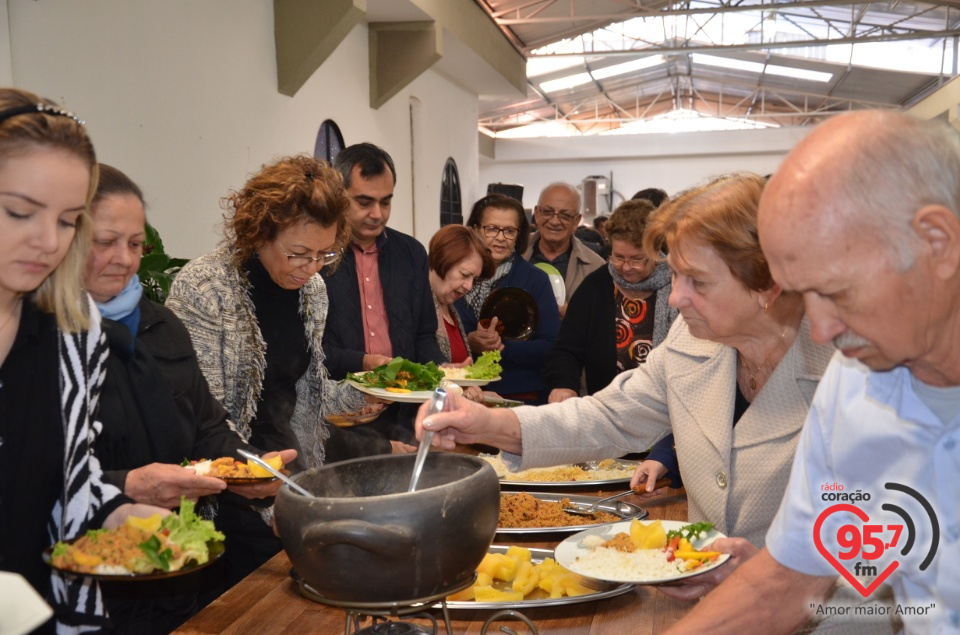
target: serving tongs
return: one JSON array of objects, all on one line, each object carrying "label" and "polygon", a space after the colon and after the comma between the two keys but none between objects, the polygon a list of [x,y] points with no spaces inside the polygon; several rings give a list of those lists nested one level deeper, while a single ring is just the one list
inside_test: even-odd
[{"label": "serving tongs", "polygon": [[511,407],[526,405],[522,401],[507,399],[491,393],[484,393],[483,398],[483,404],[492,406],[513,408]]},{"label": "serving tongs", "polygon": [[[627,490],[599,500],[590,505],[580,505],[570,502],[562,506],[562,511],[573,515],[577,515],[594,517],[600,510],[603,505],[612,501],[621,499],[633,494],[640,494],[644,493],[643,486]],[[655,489],[669,486],[672,481],[668,478],[661,478],[655,484]]]},{"label": "serving tongs", "polygon": [[[427,454],[429,451],[434,433],[432,430],[423,430],[410,483],[407,491],[411,492],[415,491]],[[446,389],[440,387],[436,388],[431,398],[426,416],[428,416],[442,411],[447,395]]]},{"label": "serving tongs", "polygon": [[309,491],[296,483],[281,472],[275,469],[268,463],[256,455],[239,447],[238,453],[258,465],[265,470],[277,477],[296,491],[301,494],[308,497],[315,497]]}]

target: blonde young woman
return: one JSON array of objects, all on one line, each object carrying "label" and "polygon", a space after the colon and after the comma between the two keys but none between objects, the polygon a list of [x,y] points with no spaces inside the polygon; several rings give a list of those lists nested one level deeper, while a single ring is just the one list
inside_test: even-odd
[{"label": "blonde young woman", "polygon": [[51,542],[79,537],[89,529],[119,526],[128,514],[146,515],[167,510],[132,504],[116,488],[101,482],[101,469],[90,447],[96,431],[95,415],[107,349],[100,330],[100,317],[81,285],[90,239],[90,221],[86,212],[96,184],[96,157],[82,122],[53,103],[22,90],[0,89],[0,414],[0,515],[7,521],[0,524],[0,568],[21,574],[54,608],[56,616],[39,627],[38,632],[94,632],[106,626],[106,617],[96,581],[52,574],[40,556]]}]

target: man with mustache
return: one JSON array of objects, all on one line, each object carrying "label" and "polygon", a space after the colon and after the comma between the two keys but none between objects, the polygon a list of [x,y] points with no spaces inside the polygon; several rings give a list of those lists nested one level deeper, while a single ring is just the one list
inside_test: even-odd
[{"label": "man with mustache", "polygon": [[[438,327],[428,275],[427,253],[422,244],[412,237],[388,227],[396,181],[394,162],[388,153],[371,143],[361,143],[344,148],[336,158],[333,165],[341,172],[350,203],[347,215],[352,239],[335,271],[323,270],[330,302],[323,344],[327,367],[332,377],[341,379],[348,373],[375,368],[398,356],[420,363],[432,361],[439,364],[445,360],[434,335]],[[395,428],[387,434],[404,441],[413,440],[412,417],[415,409],[393,406],[382,415],[378,424],[394,421],[402,422],[401,430]]]},{"label": "man with mustache", "polygon": [[[821,607],[839,572],[860,573],[861,593],[869,597],[871,582],[884,581],[892,586],[907,633],[958,632],[960,628],[960,368],[960,140],[955,130],[941,122],[924,122],[898,112],[864,111],[833,118],[816,129],[792,151],[767,186],[760,206],[759,237],[775,280],[783,289],[802,293],[814,341],[835,343],[838,350],[822,378],[801,437],[788,489],[761,552],[742,565],[669,632],[674,633],[792,632]],[[851,505],[860,510],[836,509],[837,493],[859,494]],[[730,540],[721,549],[739,554],[738,540]],[[905,527],[898,545],[890,525]]]},{"label": "man with mustache", "polygon": [[[565,183],[558,182],[547,186],[541,193],[534,211],[538,231],[530,236],[529,245],[522,257],[533,264],[546,263],[555,267],[563,278],[566,290],[566,301],[568,302],[585,277],[605,264],[604,259],[588,247],[574,235],[581,220],[580,207],[580,195],[574,187]],[[562,319],[566,309],[566,303],[559,307]]]}]

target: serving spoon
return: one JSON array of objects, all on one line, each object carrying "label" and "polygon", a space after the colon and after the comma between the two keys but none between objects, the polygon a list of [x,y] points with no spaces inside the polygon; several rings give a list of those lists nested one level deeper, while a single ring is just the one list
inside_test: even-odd
[{"label": "serving spoon", "polygon": [[[411,492],[415,491],[427,454],[429,451],[434,433],[432,430],[424,430],[420,442],[415,461],[412,477],[407,491]],[[431,398],[427,414],[427,416],[443,411],[443,409],[447,393],[444,388],[438,386],[435,390]]]},{"label": "serving spoon", "polygon": [[[599,500],[588,506],[583,506],[572,503],[562,506],[562,511],[573,515],[594,516],[600,511],[600,508],[603,504],[626,497],[632,494],[642,494],[644,491],[641,486],[635,489],[630,489]],[[672,481],[668,478],[661,478],[655,484],[655,489],[669,486]]]},{"label": "serving spoon", "polygon": [[315,497],[310,492],[279,471],[275,469],[265,461],[258,456],[241,448],[237,450],[239,454],[252,461],[284,482],[296,491],[305,496],[310,497]]}]

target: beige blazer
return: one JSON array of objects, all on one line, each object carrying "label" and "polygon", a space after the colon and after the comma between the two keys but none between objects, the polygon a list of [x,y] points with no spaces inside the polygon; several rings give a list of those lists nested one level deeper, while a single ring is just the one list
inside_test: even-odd
[{"label": "beige blazer", "polygon": [[645,364],[617,376],[609,386],[593,396],[535,408],[518,408],[516,412],[522,424],[523,456],[519,467],[526,468],[618,456],[631,451],[644,451],[672,430],[675,439],[681,473],[688,496],[690,521],[712,521],[718,530],[728,535],[742,537],[761,547],[787,484],[799,434],[818,382],[834,350],[811,342],[809,325],[804,319],[798,337],[739,422],[733,427],[737,356],[733,348],[693,337],[681,316],[677,318],[666,340],[651,352]]}]

